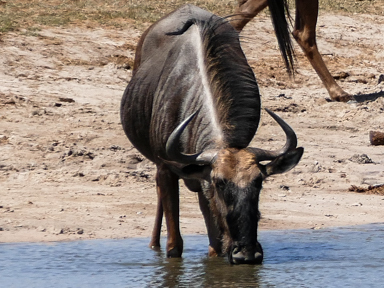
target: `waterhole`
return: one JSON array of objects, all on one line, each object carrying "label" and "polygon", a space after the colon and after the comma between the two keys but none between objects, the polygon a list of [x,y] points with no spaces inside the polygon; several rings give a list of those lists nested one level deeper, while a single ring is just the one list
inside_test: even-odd
[{"label": "waterhole", "polygon": [[104,287],[221,287],[377,287],[383,287],[384,263],[384,223],[370,225],[314,230],[295,230],[261,231],[258,237],[264,248],[264,261],[262,265],[245,265],[233,266],[229,264],[226,258],[210,258],[206,256],[208,242],[206,236],[184,236],[184,253],[182,259],[167,259],[163,251],[157,252],[148,248],[149,239],[140,238],[116,240],[92,240],[68,242],[0,244],[0,287],[32,288],[53,287]]}]

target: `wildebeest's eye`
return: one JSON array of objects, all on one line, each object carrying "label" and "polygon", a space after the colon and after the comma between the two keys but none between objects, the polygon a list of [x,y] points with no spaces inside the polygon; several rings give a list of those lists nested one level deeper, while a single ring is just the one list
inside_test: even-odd
[{"label": "wildebeest's eye", "polygon": [[215,183],[216,188],[219,190],[224,190],[228,183],[229,182],[225,179],[217,179]]},{"label": "wildebeest's eye", "polygon": [[262,177],[258,177],[252,181],[252,185],[253,187],[257,187],[257,188],[261,189],[262,183],[263,178]]}]

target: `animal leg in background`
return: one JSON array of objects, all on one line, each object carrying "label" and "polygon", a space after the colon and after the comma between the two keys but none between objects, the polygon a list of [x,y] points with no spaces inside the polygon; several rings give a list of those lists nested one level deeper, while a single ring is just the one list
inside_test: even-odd
[{"label": "animal leg in background", "polygon": [[332,100],[337,101],[346,102],[352,99],[351,95],[341,89],[332,76],[326,66],[318,50],[316,42],[316,26],[318,14],[318,1],[296,0],[296,13],[294,31],[292,33],[295,39],[302,49],[313,67],[319,76],[327,90]]},{"label": "animal leg in background", "polygon": [[167,232],[167,257],[181,257],[183,249],[183,241],[180,233],[179,222],[179,188],[178,181],[179,177],[167,168],[165,164],[157,164],[157,170],[156,181],[157,185],[158,199],[162,204],[158,203],[154,230],[152,235],[151,246],[160,246],[159,242],[161,227],[161,219],[163,212],[166,220]]},{"label": "animal leg in background", "polygon": [[230,21],[231,25],[238,31],[241,32],[246,24],[250,21],[260,12],[268,6],[268,0],[238,0],[239,4],[239,6],[236,11],[234,15],[236,15]]},{"label": "animal leg in background", "polygon": [[[323,60],[318,50],[316,42],[316,26],[318,14],[318,0],[296,0],[296,9],[295,26],[292,34],[315,70],[326,88],[332,100],[337,101],[346,102],[352,99],[352,96],[340,88],[330,73]],[[268,6],[268,0],[239,0],[239,6],[231,23],[235,28],[236,30],[241,31],[246,24],[261,11]]]}]

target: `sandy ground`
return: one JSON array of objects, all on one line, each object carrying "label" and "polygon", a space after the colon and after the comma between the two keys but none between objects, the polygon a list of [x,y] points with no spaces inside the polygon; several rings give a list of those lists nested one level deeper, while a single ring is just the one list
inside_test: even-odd
[{"label": "sandy ground", "polygon": [[[149,237],[152,229],[156,200],[153,165],[139,154],[128,141],[122,130],[119,117],[119,105],[122,94],[131,76],[130,66],[140,32],[129,26],[123,30],[109,30],[97,28],[44,28],[40,31],[25,31],[3,34],[0,40],[0,242],[73,240],[99,238]],[[249,24],[242,35],[245,52],[260,84],[263,106],[274,110],[294,128],[298,135],[299,145],[305,147],[305,154],[297,167],[288,173],[269,178],[265,183],[261,195],[261,229],[319,228],[380,222],[384,220],[384,196],[349,192],[351,185],[363,187],[384,183],[384,146],[370,146],[369,130],[384,131],[384,81],[379,83],[380,75],[384,74],[384,17],[365,15],[346,16],[321,14],[318,25],[318,40],[320,49],[331,72],[340,76],[340,85],[358,99],[357,103],[336,103],[327,101],[328,95],[315,73],[297,48],[298,67],[295,79],[289,79],[285,73],[269,18],[258,18]],[[181,228],[183,234],[206,234],[196,195],[183,187],[181,193]],[[263,111],[260,128],[251,146],[269,148],[280,147],[284,141],[284,134],[269,116]]]}]

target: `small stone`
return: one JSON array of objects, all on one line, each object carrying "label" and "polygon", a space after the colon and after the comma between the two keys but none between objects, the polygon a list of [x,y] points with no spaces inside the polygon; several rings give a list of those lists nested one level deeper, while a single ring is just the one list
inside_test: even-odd
[{"label": "small stone", "polygon": [[384,74],[382,74],[379,76],[378,83],[379,84],[382,82],[384,82]]},{"label": "small stone", "polygon": [[46,232],[46,228],[40,226],[36,229],[40,232]]},{"label": "small stone", "polygon": [[363,206],[363,204],[359,202],[357,203],[351,204],[351,206],[360,207],[358,206]]},{"label": "small stone", "polygon": [[339,74],[332,77],[337,80],[349,78],[348,77],[351,75],[347,72],[342,72],[338,73]]},{"label": "small stone", "polygon": [[75,102],[75,100],[71,98],[61,97],[59,97],[59,100],[60,102],[73,103]]},{"label": "small stone", "polygon": [[350,158],[348,159],[352,162],[354,162],[360,164],[366,164],[373,163],[372,159],[366,154],[355,154]]}]

